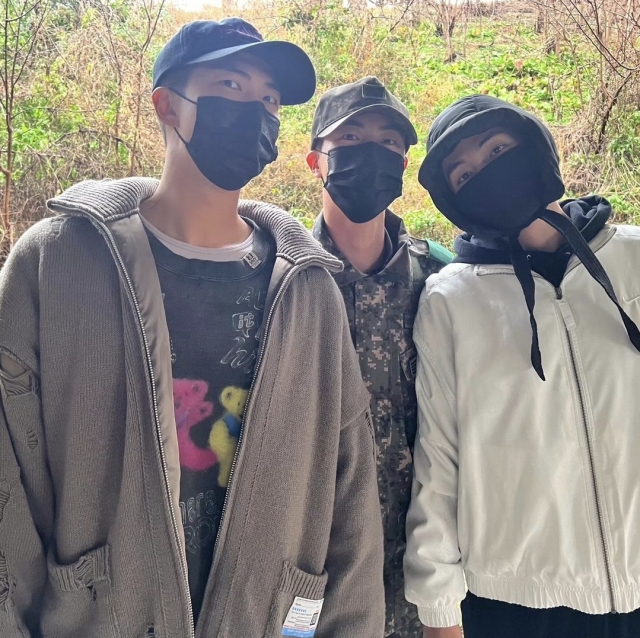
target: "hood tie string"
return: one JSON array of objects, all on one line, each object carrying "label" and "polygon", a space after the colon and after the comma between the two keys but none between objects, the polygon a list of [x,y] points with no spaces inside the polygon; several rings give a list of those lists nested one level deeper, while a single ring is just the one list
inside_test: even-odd
[{"label": "hood tie string", "polygon": [[[537,215],[563,235],[592,278],[600,285],[619,311],[629,339],[636,350],[640,352],[640,331],[637,326],[620,305],[612,284],[604,268],[580,232],[568,217],[546,209]],[[535,284],[527,256],[519,243],[517,236],[511,236],[509,240],[510,255],[515,274],[523,290],[529,314],[532,331],[531,356],[531,363],[540,378],[545,381],[539,344],[537,325],[534,315],[535,297]]]},{"label": "hood tie string", "polygon": [[528,310],[532,332],[531,355],[531,363],[539,377],[544,381],[545,377],[542,365],[542,360],[539,345],[539,339],[536,319],[534,315],[535,297],[535,284],[527,256],[520,244],[516,236],[509,237],[509,247],[511,260],[515,274],[522,288]]}]

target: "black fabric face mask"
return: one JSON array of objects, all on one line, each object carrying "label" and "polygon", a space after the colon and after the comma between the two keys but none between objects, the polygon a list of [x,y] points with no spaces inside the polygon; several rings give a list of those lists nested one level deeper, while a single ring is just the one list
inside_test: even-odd
[{"label": "black fabric face mask", "polygon": [[468,219],[489,226],[495,233],[494,237],[506,237],[509,242],[510,256],[514,271],[522,288],[532,329],[531,362],[539,377],[545,381],[536,320],[534,315],[535,301],[535,284],[526,253],[518,241],[519,233],[536,219],[541,219],[554,228],[565,238],[594,280],[600,285],[617,308],[632,345],[640,352],[640,330],[620,305],[608,275],[582,235],[567,216],[547,209],[550,202],[541,201],[542,184],[534,153],[525,144],[514,148],[485,167],[454,195],[456,208]]},{"label": "black fabric face mask", "polygon": [[216,96],[202,96],[195,102],[171,88],[176,94],[197,106],[196,120],[190,141],[187,143],[176,128],[176,133],[185,145],[189,154],[200,171],[211,182],[224,190],[233,191],[241,189],[252,179],[261,173],[267,165],[277,159],[278,151],[276,145],[280,123],[277,117],[268,112],[264,105],[258,101],[246,102],[235,101]]},{"label": "black fabric face mask", "polygon": [[496,236],[509,236],[517,233],[532,223],[540,211],[545,209],[549,203],[541,200],[542,189],[539,166],[536,166],[536,155],[528,145],[519,145],[497,158],[469,180],[454,196],[455,208],[469,220],[495,229]]},{"label": "black fabric face mask", "polygon": [[369,142],[360,145],[335,147],[326,154],[328,158],[328,167],[327,178],[324,186],[333,201],[349,220],[355,223],[364,223],[370,221],[385,210],[396,199],[402,194],[402,180],[404,169],[404,157],[398,153],[390,150],[375,142]]}]

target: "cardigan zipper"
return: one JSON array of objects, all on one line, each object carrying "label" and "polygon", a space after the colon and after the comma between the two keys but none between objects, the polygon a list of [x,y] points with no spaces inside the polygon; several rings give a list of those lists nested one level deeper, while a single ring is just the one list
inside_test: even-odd
[{"label": "cardigan zipper", "polygon": [[174,509],[171,489],[168,477],[168,469],[164,447],[161,434],[157,391],[149,343],[140,308],[130,276],[125,266],[124,261],[118,249],[116,241],[108,226],[102,222],[93,222],[99,224],[108,239],[110,248],[120,268],[125,280],[134,305],[137,321],[141,332],[146,362],[150,380],[154,422],[162,464],[163,476],[166,493],[168,499],[174,537],[180,558],[182,582],[186,596],[188,616],[189,638],[195,638],[195,625],[188,579],[188,574],[185,553],[181,546],[177,519]]}]

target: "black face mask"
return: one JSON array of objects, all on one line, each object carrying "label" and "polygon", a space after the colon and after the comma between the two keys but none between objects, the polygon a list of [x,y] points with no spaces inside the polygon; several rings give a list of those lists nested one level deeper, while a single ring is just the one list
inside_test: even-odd
[{"label": "black face mask", "polygon": [[485,167],[458,191],[454,196],[455,207],[466,219],[495,229],[495,236],[513,236],[532,223],[540,211],[544,210],[549,203],[541,200],[542,189],[539,166],[537,166],[536,155],[530,146],[520,145],[503,154]]},{"label": "black face mask", "polygon": [[364,223],[370,221],[382,212],[396,199],[402,194],[402,178],[404,170],[404,157],[374,142],[369,142],[360,145],[335,147],[328,152],[328,173],[324,186],[333,201],[349,220],[355,223]]},{"label": "black face mask", "polygon": [[277,159],[278,151],[276,145],[280,123],[277,117],[269,113],[262,103],[256,101],[242,102],[215,96],[202,96],[195,102],[171,88],[174,93],[197,106],[196,121],[190,141],[186,142],[176,128],[176,133],[185,145],[196,166],[207,179],[217,186],[225,190],[234,191],[241,189],[252,179],[261,173],[267,165]]},{"label": "black face mask", "polygon": [[529,146],[523,145],[514,148],[485,167],[454,195],[455,204],[459,212],[472,222],[482,224],[495,231],[494,237],[507,237],[509,241],[510,255],[515,274],[521,285],[528,310],[532,330],[531,359],[534,368],[541,379],[545,379],[534,310],[535,304],[535,284],[526,254],[518,240],[519,233],[536,219],[542,219],[563,235],[588,272],[603,289],[618,309],[629,338],[636,350],[640,351],[640,330],[620,305],[608,275],[582,235],[567,216],[547,209],[550,202],[541,201],[542,183],[536,157]]}]

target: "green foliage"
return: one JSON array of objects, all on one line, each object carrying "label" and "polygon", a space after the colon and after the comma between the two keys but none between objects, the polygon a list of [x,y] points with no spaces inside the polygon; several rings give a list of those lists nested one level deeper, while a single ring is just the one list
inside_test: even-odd
[{"label": "green foliage", "polygon": [[302,209],[296,208],[290,208],[289,211],[293,217],[294,217],[308,229],[312,229],[314,222],[314,218],[309,215],[308,211]]},{"label": "green foliage", "polygon": [[[420,144],[410,150],[403,198],[394,204],[394,210],[404,215],[408,227],[415,235],[432,237],[450,246],[456,231],[434,208],[429,198],[417,183],[417,171],[425,152],[424,145],[430,124],[439,112],[457,98],[474,93],[489,93],[533,112],[544,120],[558,136],[561,154],[578,154],[578,162],[565,161],[566,181],[569,188],[623,193],[626,205],[614,198],[620,219],[633,222],[640,199],[640,190],[629,168],[640,159],[640,113],[631,106],[614,108],[609,141],[602,155],[594,161],[581,154],[591,149],[597,128],[592,121],[598,81],[599,59],[575,34],[557,42],[537,33],[531,20],[504,17],[472,19],[454,32],[450,48],[429,20],[408,23],[396,20],[397,16],[380,14],[367,22],[339,3],[317,4],[305,13],[284,3],[279,35],[295,41],[309,51],[318,69],[319,93],[331,87],[370,74],[378,76],[408,107],[419,134]],[[287,110],[283,115],[282,139],[299,139],[310,131],[314,102]],[[295,202],[310,200],[306,184],[298,183],[283,204],[299,209]],[[301,147],[284,143],[283,156]],[[263,193],[258,183],[256,192]]]},{"label": "green foliage", "polygon": [[618,161],[632,163],[636,165],[640,159],[640,110],[633,110],[623,118],[618,117],[615,121],[614,133],[611,140],[609,147],[611,153]]},{"label": "green foliage", "polygon": [[[438,35],[434,24],[425,16],[417,18],[388,9],[366,11],[349,9],[342,0],[272,1],[267,12],[256,1],[234,11],[257,24],[268,37],[292,40],[308,51],[316,66],[319,95],[329,88],[368,75],[376,75],[407,105],[419,134],[420,144],[410,150],[403,197],[392,205],[395,212],[402,214],[410,231],[450,246],[456,230],[435,210],[427,193],[417,184],[417,172],[425,153],[425,141],[432,119],[453,100],[472,93],[489,93],[531,110],[546,121],[558,138],[569,191],[601,190],[612,198],[621,220],[636,222],[640,193],[634,170],[640,160],[640,115],[631,98],[614,108],[603,154],[593,158],[591,140],[597,130],[590,119],[600,108],[597,98],[599,60],[578,38],[552,42],[536,32],[531,19],[510,14],[472,18],[457,25],[450,43]],[[65,0],[52,9],[47,27],[50,56],[43,56],[20,92],[20,105],[14,123],[16,134],[16,189],[24,201],[38,201],[40,215],[44,199],[72,182],[82,178],[126,175],[132,162],[134,172],[158,176],[162,169],[163,145],[149,100],[152,62],[165,41],[187,20],[222,17],[218,9],[208,8],[199,15],[181,13],[167,6],[148,49],[143,48],[148,19],[140,0]],[[268,200],[284,207],[309,228],[321,206],[321,185],[311,176],[304,160],[310,144],[309,134],[317,97],[308,104],[281,109],[280,159],[246,190],[245,196]],[[142,99],[140,123],[136,130],[136,99]],[[0,148],[7,137],[0,128]],[[28,211],[29,220],[37,217],[34,211]]]},{"label": "green foliage", "polygon": [[425,239],[432,239],[444,245],[450,246],[456,233],[453,225],[436,214],[427,214],[422,210],[412,210],[404,213],[403,218],[406,226],[410,233],[417,237]]}]

